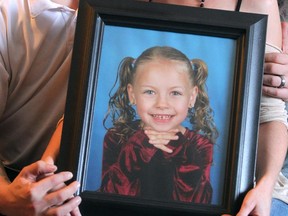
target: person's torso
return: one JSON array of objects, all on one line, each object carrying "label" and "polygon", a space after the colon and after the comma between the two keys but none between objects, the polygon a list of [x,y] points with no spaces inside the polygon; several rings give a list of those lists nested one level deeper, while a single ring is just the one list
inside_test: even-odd
[{"label": "person's torso", "polygon": [[27,164],[40,157],[48,142],[55,128],[57,121],[63,113],[65,102],[67,85],[70,67],[71,57],[76,21],[76,12],[64,7],[55,4],[48,0],[3,0],[0,3],[2,15],[0,23],[4,25],[1,29],[0,42],[0,49],[1,55],[0,64],[3,63],[3,68],[0,66],[1,79],[0,96],[1,101],[0,108],[0,158],[5,164],[10,165],[14,168],[21,168],[21,166]]}]

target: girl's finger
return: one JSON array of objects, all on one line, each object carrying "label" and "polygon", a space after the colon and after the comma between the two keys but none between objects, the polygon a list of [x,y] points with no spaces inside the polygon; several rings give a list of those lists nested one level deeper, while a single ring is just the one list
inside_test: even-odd
[{"label": "girl's finger", "polygon": [[172,153],[173,151],[169,148],[164,145],[154,145],[155,147],[163,151],[168,153]]}]

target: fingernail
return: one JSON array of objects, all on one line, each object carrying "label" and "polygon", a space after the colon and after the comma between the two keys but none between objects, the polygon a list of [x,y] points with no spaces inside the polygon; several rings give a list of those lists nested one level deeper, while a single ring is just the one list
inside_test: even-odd
[{"label": "fingernail", "polygon": [[65,174],[66,178],[67,178],[71,179],[73,176],[74,175],[70,172],[65,172]]},{"label": "fingernail", "polygon": [[53,170],[57,170],[57,166],[52,164],[47,164],[47,168]]},{"label": "fingernail", "polygon": [[48,163],[47,162],[47,166],[50,168],[56,168],[56,165]]},{"label": "fingernail", "polygon": [[82,200],[80,196],[77,196],[76,199],[76,204],[79,205],[80,204]]}]

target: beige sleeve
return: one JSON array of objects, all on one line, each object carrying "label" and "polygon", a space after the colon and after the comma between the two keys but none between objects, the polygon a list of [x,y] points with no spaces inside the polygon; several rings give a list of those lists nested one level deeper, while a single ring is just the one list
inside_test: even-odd
[{"label": "beige sleeve", "polygon": [[262,95],[261,100],[260,119],[260,123],[263,123],[273,121],[277,121],[281,122],[287,126],[285,127],[288,127],[287,120],[287,113],[286,106],[285,102],[280,99],[276,98],[273,98],[268,96]]}]

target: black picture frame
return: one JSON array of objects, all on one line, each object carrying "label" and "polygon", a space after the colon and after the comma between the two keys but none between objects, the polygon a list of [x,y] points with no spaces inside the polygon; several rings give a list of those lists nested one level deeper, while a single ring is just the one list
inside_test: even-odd
[{"label": "black picture frame", "polygon": [[[83,215],[152,215],[207,215],[236,214],[247,191],[253,187],[257,143],[259,114],[265,46],[267,19],[265,15],[215,10],[128,0],[80,0],[70,78],[68,88],[65,116],[59,158],[57,162],[60,170],[71,170],[74,174],[74,179],[79,181],[81,185],[78,193],[82,198],[81,211]],[[132,197],[126,197],[86,190],[85,183],[87,176],[87,165],[90,155],[90,151],[93,117],[96,111],[95,104],[103,42],[106,26],[116,26],[122,28],[143,29],[196,35],[232,39],[236,44],[233,77],[230,81],[232,86],[229,90],[232,94],[230,116],[227,126],[228,130],[225,169],[223,179],[225,185],[220,203],[205,205],[144,200]]]}]

